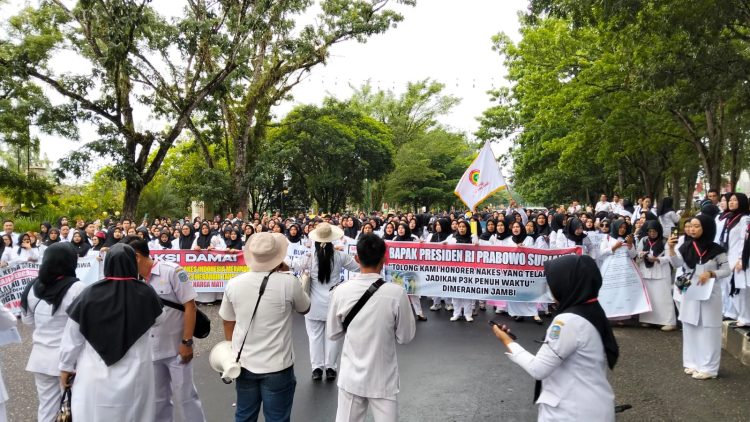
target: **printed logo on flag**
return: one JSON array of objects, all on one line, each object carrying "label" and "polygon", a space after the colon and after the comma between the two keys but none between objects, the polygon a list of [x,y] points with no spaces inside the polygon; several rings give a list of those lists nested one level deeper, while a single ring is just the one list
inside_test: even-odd
[{"label": "printed logo on flag", "polygon": [[479,184],[480,176],[480,171],[477,169],[472,169],[470,172],[469,176],[469,180],[471,184],[475,185],[475,186]]}]

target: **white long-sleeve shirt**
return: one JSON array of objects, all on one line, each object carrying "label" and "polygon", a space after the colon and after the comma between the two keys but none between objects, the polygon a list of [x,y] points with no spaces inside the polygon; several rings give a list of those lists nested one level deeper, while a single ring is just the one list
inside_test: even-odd
[{"label": "white long-sleeve shirt", "polygon": [[343,321],[371,284],[380,278],[380,274],[362,274],[336,287],[332,294],[328,315],[326,328],[329,339],[334,340],[344,338],[341,361],[341,368],[338,379],[338,387],[351,394],[371,398],[396,398],[400,387],[396,354],[396,344],[407,344],[414,338],[416,330],[415,321],[406,292],[403,287],[392,283],[386,283],[379,288],[350,323],[346,333],[343,329]]}]

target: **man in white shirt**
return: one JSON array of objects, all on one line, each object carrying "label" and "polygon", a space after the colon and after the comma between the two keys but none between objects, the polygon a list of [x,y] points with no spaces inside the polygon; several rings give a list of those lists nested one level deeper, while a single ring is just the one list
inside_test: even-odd
[{"label": "man in white shirt", "polygon": [[152,261],[146,239],[131,235],[122,240],[135,250],[139,274],[156,292],[161,299],[184,306],[184,312],[164,305],[162,315],[150,331],[155,384],[155,421],[162,422],[173,421],[174,405],[180,408],[181,420],[187,422],[206,422],[200,399],[193,381],[193,335],[196,318],[196,308],[195,299],[197,295],[186,271],[177,264],[164,261]]},{"label": "man in white shirt", "polygon": [[612,212],[612,208],[611,203],[606,199],[608,199],[606,194],[602,194],[600,198],[600,201],[596,204],[595,208],[595,212],[598,213],[603,211],[608,213]]},{"label": "man in white shirt", "polygon": [[385,242],[376,235],[368,234],[361,237],[357,244],[357,254],[355,258],[362,268],[357,277],[339,285],[333,291],[327,321],[327,330],[330,340],[344,339],[338,385],[339,389],[336,422],[351,422],[364,421],[369,406],[376,422],[389,422],[398,420],[397,395],[399,391],[399,379],[395,345],[409,343],[415,335],[415,321],[405,290],[399,285],[386,283],[376,290],[352,320],[348,328],[344,328],[344,322],[354,306],[379,278],[384,265],[386,249]]},{"label": "man in white shirt", "polygon": [[[284,263],[289,243],[285,236],[279,233],[262,232],[251,236],[244,248],[246,263],[253,270],[234,277],[227,283],[219,314],[223,321],[225,339],[231,342],[234,354],[240,352],[241,373],[236,380],[237,395],[235,421],[256,421],[262,405],[265,421],[289,421],[291,413],[296,383],[294,372],[294,354],[292,344],[292,310],[304,315],[310,308],[310,300],[298,278],[288,272],[288,267]],[[257,313],[252,316],[257,303]],[[264,293],[259,298],[262,286]]]},{"label": "man in white shirt", "polygon": [[612,212],[618,214],[624,210],[623,205],[620,198],[618,194],[613,194],[613,199],[610,205],[611,207]]},{"label": "man in white shirt", "polygon": [[4,221],[4,234],[10,235],[14,246],[18,246],[18,240],[19,234],[14,232],[14,221],[8,219]]},{"label": "man in white shirt", "polygon": [[576,215],[581,211],[581,207],[578,201],[574,200],[568,208],[567,211],[568,215]]}]

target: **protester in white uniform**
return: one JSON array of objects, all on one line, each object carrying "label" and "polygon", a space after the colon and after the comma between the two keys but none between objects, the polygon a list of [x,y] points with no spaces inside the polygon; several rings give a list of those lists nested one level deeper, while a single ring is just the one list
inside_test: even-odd
[{"label": "protester in white uniform", "polygon": [[675,309],[672,297],[672,275],[670,262],[665,253],[665,245],[661,225],[656,221],[647,221],[643,229],[648,234],[640,240],[637,247],[637,261],[643,282],[647,290],[652,309],[651,311],[639,315],[639,321],[642,325],[649,326],[653,324],[661,326],[661,331],[673,331],[677,329]]},{"label": "protester in white uniform", "polygon": [[375,422],[394,422],[398,420],[398,409],[397,396],[400,388],[396,350],[396,344],[408,344],[414,337],[416,329],[406,292],[401,286],[384,282],[345,326],[347,317],[366,292],[380,279],[385,260],[386,248],[383,240],[374,235],[368,235],[360,239],[357,245],[357,261],[361,266],[361,273],[355,278],[336,287],[333,292],[327,320],[327,331],[331,339],[344,341],[341,363],[341,372],[338,383],[339,390],[336,422],[365,422],[368,408],[372,411]]},{"label": "protester in white uniform", "polygon": [[705,300],[692,300],[682,294],[679,317],[683,327],[683,366],[686,374],[692,375],[693,378],[703,380],[717,377],[720,363],[721,351],[721,329],[722,323],[721,306],[721,290],[718,280],[729,275],[732,271],[727,261],[726,251],[714,242],[716,226],[713,218],[707,215],[698,215],[691,220],[691,238],[686,240],[676,251],[677,236],[670,236],[668,244],[668,255],[673,266],[682,268],[684,278],[690,279],[691,283],[701,285],[709,282],[713,283],[709,298]]},{"label": "protester in white uniform", "polygon": [[[220,236],[211,233],[211,229],[208,223],[205,222],[201,224],[199,232],[193,241],[192,248],[194,250],[205,250],[209,251],[216,250],[223,250],[227,248]],[[223,293],[217,292],[200,292],[196,298],[196,302],[210,304],[217,300],[221,299]]]},{"label": "protester in white uniform", "polygon": [[507,327],[494,326],[493,331],[508,349],[507,356],[538,381],[534,400],[538,405],[538,421],[586,421],[615,422],[614,393],[607,379],[607,367],[613,370],[619,355],[619,348],[606,316],[597,299],[602,283],[601,275],[595,262],[590,256],[567,255],[544,263],[549,289],[557,304],[559,313],[548,330],[545,340],[536,355],[532,355],[507,334]]},{"label": "protester in white uniform", "polygon": [[154,382],[150,330],[162,312],[161,304],[154,290],[138,279],[138,272],[134,249],[119,242],[109,250],[104,262],[104,279],[85,288],[67,310],[69,316],[60,347],[60,358],[61,382],[64,387],[70,385],[73,373],[71,412],[78,421],[153,421],[155,416],[154,409]]},{"label": "protester in white uniform", "polygon": [[739,325],[743,326],[746,322],[750,324],[750,311],[747,307],[745,298],[747,290],[746,273],[742,261],[743,251],[750,222],[750,207],[747,196],[741,193],[732,193],[727,203],[727,210],[721,218],[724,222],[719,237],[719,245],[725,248],[727,252],[727,258],[731,268],[731,272],[729,276],[720,281],[722,289],[723,315],[728,318],[740,321]]},{"label": "protester in white uniform", "polygon": [[[534,302],[508,302],[507,307],[508,312],[516,321],[522,321],[526,317],[532,317],[537,324],[541,324],[542,321],[538,314],[537,304]],[[526,234],[525,228],[519,222],[513,221],[509,225],[511,236],[505,239],[502,244],[503,246],[524,247],[534,247],[534,239]]]},{"label": "protester in white uniform", "polygon": [[[434,232],[428,241],[431,243],[445,243],[451,234],[450,225],[450,221],[445,218],[439,218],[434,224]],[[432,299],[433,303],[429,310],[434,311],[438,311],[442,306],[441,300],[446,303],[446,311],[451,301],[449,298],[433,297]]]},{"label": "protester in white uniform", "polygon": [[341,344],[340,340],[332,340],[326,333],[326,320],[329,308],[330,294],[330,289],[341,281],[341,272],[342,268],[352,272],[359,272],[359,267],[353,257],[347,253],[340,251],[335,251],[333,243],[343,237],[343,230],[328,223],[321,223],[309,234],[309,238],[314,242],[314,252],[311,256],[307,267],[310,273],[310,295],[311,307],[310,311],[305,317],[306,328],[309,340],[310,355],[313,380],[321,380],[325,370],[326,380],[330,381],[336,379]]},{"label": "protester in white uniform", "polygon": [[595,213],[604,212],[608,213],[613,212],[613,211],[611,203],[606,199],[608,199],[606,194],[602,194],[600,197],[600,201],[595,205]]},{"label": "protester in white uniform", "polygon": [[673,208],[673,198],[669,197],[664,197],[659,205],[657,214],[659,222],[663,228],[663,232],[667,237],[671,233],[673,228],[679,224],[680,218],[679,216]]},{"label": "protester in white uniform", "polygon": [[[446,244],[478,244],[479,241],[476,235],[472,234],[470,224],[465,221],[459,221],[457,225],[457,232],[446,239]],[[467,322],[473,322],[473,317],[474,299],[453,298],[452,300],[453,308],[453,316],[449,319],[452,321],[458,321],[462,314]]]},{"label": "protester in white uniform", "polygon": [[[40,261],[40,254],[38,248],[32,246],[29,234],[25,233],[19,236],[19,242],[18,246],[13,248],[11,252],[8,264],[11,265],[27,262],[34,263]],[[16,245],[15,241],[13,245]]]},{"label": "protester in white uniform", "polygon": [[[17,322],[16,318],[6,306],[0,306],[0,331],[4,331],[16,326]],[[0,372],[0,422],[7,422],[7,418],[6,403],[9,398],[2,375]]]},{"label": "protester in white uniform", "polygon": [[[151,329],[151,339],[155,384],[155,422],[169,422],[173,420],[174,410],[178,407],[183,422],[204,422],[205,418],[200,400],[193,379],[193,335],[196,318],[195,292],[187,272],[177,264],[171,262],[151,260],[148,246],[145,240],[136,236],[127,236],[123,241],[135,250],[139,274],[156,292],[164,304],[163,315]],[[185,311],[178,310],[166,305],[168,302],[173,306],[182,305]]]},{"label": "protester in white uniform", "polygon": [[86,286],[75,277],[78,257],[71,243],[65,243],[55,243],[48,247],[39,270],[38,277],[26,286],[21,298],[22,320],[24,324],[35,325],[32,337],[33,343],[26,369],[34,375],[39,401],[37,421],[54,421],[58,411],[61,398],[59,362],[61,338],[69,317],[65,311],[73,301]]},{"label": "protester in white uniform", "polygon": [[219,313],[223,321],[225,340],[231,341],[233,352],[240,355],[241,374],[236,380],[237,395],[235,421],[256,421],[262,404],[265,421],[290,421],[296,382],[294,371],[294,354],[292,346],[292,310],[304,315],[310,308],[310,302],[299,279],[290,273],[284,261],[288,246],[288,240],[280,233],[258,233],[251,236],[244,249],[247,264],[253,270],[232,278],[227,284]]}]

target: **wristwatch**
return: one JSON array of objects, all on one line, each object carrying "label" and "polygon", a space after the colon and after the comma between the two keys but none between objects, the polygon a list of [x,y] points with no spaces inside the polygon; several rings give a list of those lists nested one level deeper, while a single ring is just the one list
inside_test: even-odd
[{"label": "wristwatch", "polygon": [[192,347],[194,342],[192,338],[190,339],[182,339],[181,342],[184,346],[185,345],[189,347]]}]

